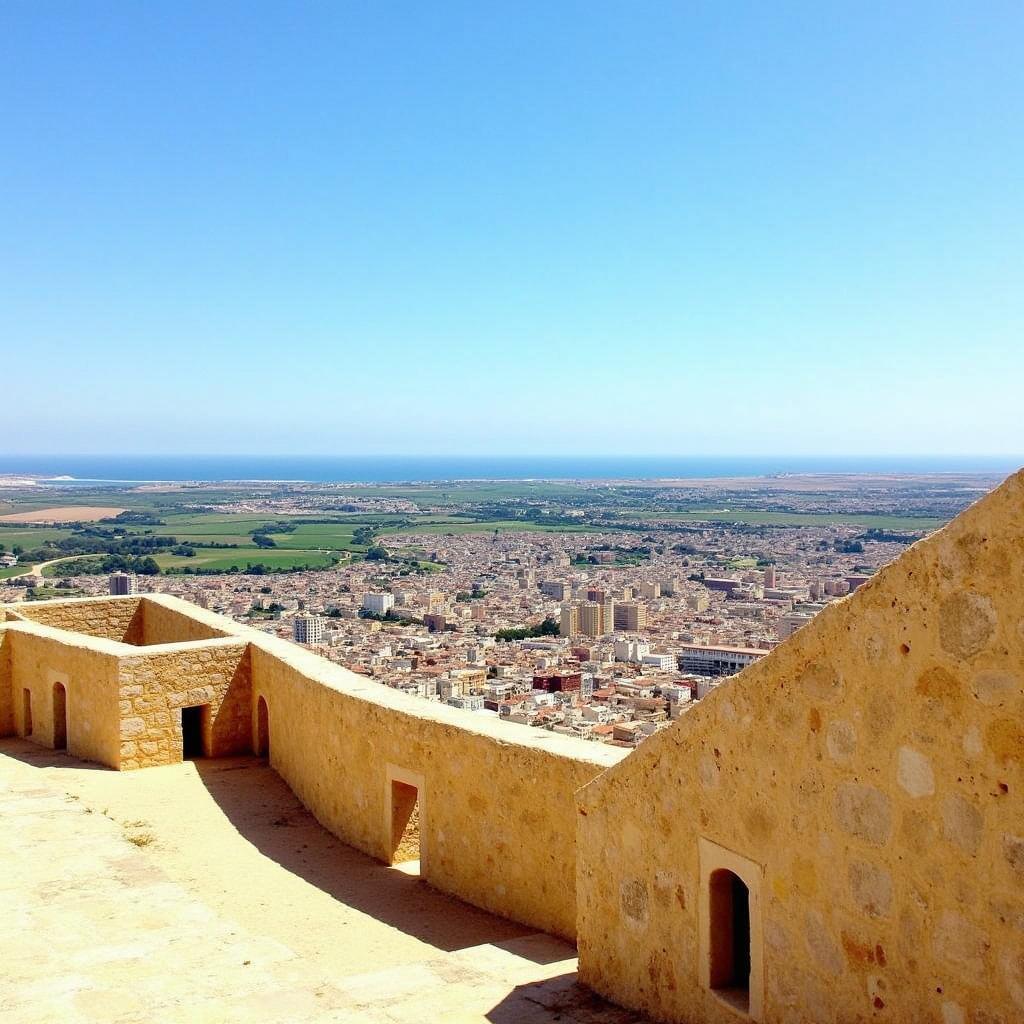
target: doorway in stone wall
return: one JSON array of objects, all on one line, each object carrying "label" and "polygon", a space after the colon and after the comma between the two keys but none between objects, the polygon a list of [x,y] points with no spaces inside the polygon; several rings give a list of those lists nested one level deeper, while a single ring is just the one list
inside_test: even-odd
[{"label": "doorway in stone wall", "polygon": [[260,696],[257,703],[257,719],[255,749],[256,755],[269,761],[270,755],[270,731],[268,706],[264,697]]},{"label": "doorway in stone wall", "polygon": [[194,706],[181,708],[182,742],[182,755],[185,760],[200,758],[207,755],[205,739],[205,727],[209,716],[210,704]]},{"label": "doorway in stone wall", "polygon": [[388,863],[409,875],[423,876],[425,852],[422,841],[425,783],[423,776],[391,765],[387,766],[385,803],[388,852]]},{"label": "doorway in stone wall", "polygon": [[55,750],[67,750],[67,717],[66,690],[64,685],[58,682],[53,685],[53,746]]},{"label": "doorway in stone wall", "polygon": [[32,699],[31,691],[28,687],[23,689],[22,722],[22,736],[27,737],[32,736],[33,732]]}]

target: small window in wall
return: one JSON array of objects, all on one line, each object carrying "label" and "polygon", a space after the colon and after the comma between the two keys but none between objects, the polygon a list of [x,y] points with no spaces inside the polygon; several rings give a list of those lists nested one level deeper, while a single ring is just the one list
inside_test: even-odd
[{"label": "small window in wall", "polygon": [[182,752],[184,760],[200,758],[206,755],[205,740],[205,726],[209,711],[209,705],[201,705],[181,708],[182,738],[183,743]]},{"label": "small window in wall", "polygon": [[33,731],[32,705],[31,690],[27,688],[23,688],[23,736],[28,737],[32,735]]},{"label": "small window in wall", "polygon": [[66,691],[65,686],[58,682],[53,685],[53,747],[57,750],[67,750],[67,724]]},{"label": "small window in wall", "polygon": [[388,846],[388,863],[398,866],[407,874],[423,874],[424,853],[421,838],[421,830],[424,800],[424,780],[422,776],[389,765],[387,773],[386,808],[386,839]]},{"label": "small window in wall", "polygon": [[700,844],[701,889],[699,907],[701,970],[702,984],[718,998],[752,1021],[761,1021],[763,1001],[763,937],[760,916],[760,892],[763,870],[761,866],[702,837]]}]

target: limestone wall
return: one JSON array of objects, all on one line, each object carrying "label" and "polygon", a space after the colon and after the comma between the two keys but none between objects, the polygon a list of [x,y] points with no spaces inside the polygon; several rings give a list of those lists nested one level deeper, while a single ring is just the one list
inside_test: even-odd
[{"label": "limestone wall", "polygon": [[13,699],[12,656],[13,640],[6,630],[1,630],[0,635],[0,737],[15,735],[15,726]]},{"label": "limestone wall", "polygon": [[143,597],[142,602],[142,626],[140,639],[131,642],[149,645],[175,643],[210,639],[229,635],[230,631],[219,629],[194,615],[185,613],[163,601],[152,597]]},{"label": "limestone wall", "polygon": [[613,1000],[668,1021],[734,1022],[742,1018],[701,984],[700,840],[709,841],[758,865],[761,891],[764,1021],[821,1023],[877,1020],[947,1024],[1012,1024],[1024,1017],[1024,478],[1018,474],[937,534],[913,547],[850,598],[826,610],[768,657],[751,667],[580,793],[578,887],[581,980]]},{"label": "limestone wall", "polygon": [[622,757],[624,752],[488,719],[476,720],[463,712],[406,696],[348,672],[288,643],[262,638],[252,645],[253,702],[265,698],[269,710],[271,764],[324,826],[350,844],[381,860],[389,857],[388,809],[391,800],[390,777],[419,780],[421,861],[424,877],[434,886],[491,911],[566,938],[575,936],[575,790]]},{"label": "limestone wall", "polygon": [[[59,683],[66,691],[67,750],[78,757],[115,767],[119,764],[117,669],[116,645],[104,640],[82,637],[76,638],[58,631],[28,624],[22,626],[11,624],[0,630],[3,648],[7,649],[10,665],[8,694],[13,710],[14,732],[46,747],[54,746],[54,686]],[[30,692],[32,733],[27,736],[24,693]]]},{"label": "limestone wall", "polygon": [[208,721],[204,723],[204,748],[209,757],[249,752],[252,748],[250,662],[246,640],[230,639],[167,645],[130,651],[119,659],[118,695],[120,700],[119,719],[120,768],[130,769],[182,762],[182,730],[181,707],[209,705]]},{"label": "limestone wall", "polygon": [[46,601],[21,603],[16,606],[17,614],[24,619],[53,627],[83,634],[131,644],[141,643],[144,617],[140,598],[136,597],[101,598]]}]

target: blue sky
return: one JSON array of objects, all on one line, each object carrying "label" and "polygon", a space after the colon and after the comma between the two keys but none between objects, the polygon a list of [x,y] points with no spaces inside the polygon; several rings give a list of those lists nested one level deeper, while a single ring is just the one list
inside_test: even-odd
[{"label": "blue sky", "polygon": [[0,7],[0,331],[4,376],[2,449],[9,452],[820,453],[1007,453],[1024,451],[1024,60],[1024,8],[1018,2],[788,3],[98,3],[15,0]]}]

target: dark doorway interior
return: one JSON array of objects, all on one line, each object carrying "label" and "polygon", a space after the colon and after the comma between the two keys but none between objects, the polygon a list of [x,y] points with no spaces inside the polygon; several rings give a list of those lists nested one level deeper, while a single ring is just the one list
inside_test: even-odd
[{"label": "dark doorway interior", "polygon": [[182,720],[183,758],[187,760],[203,757],[205,753],[203,738],[203,727],[204,711],[209,705],[204,706],[182,707],[181,712]]},{"label": "dark doorway interior", "polygon": [[23,735],[26,737],[32,736],[33,732],[32,701],[30,688],[23,688]]},{"label": "dark doorway interior", "polygon": [[54,749],[61,750],[67,749],[67,726],[66,693],[64,685],[60,683],[55,683],[53,689],[53,743]]},{"label": "dark doorway interior", "polygon": [[711,972],[711,986],[735,1005],[744,1009],[749,998],[749,990],[751,966],[749,893],[747,885],[733,871],[719,870],[710,875]]},{"label": "dark doorway interior", "polygon": [[255,751],[258,756],[269,759],[270,755],[270,738],[269,715],[267,701],[260,695],[257,706],[257,731]]}]

